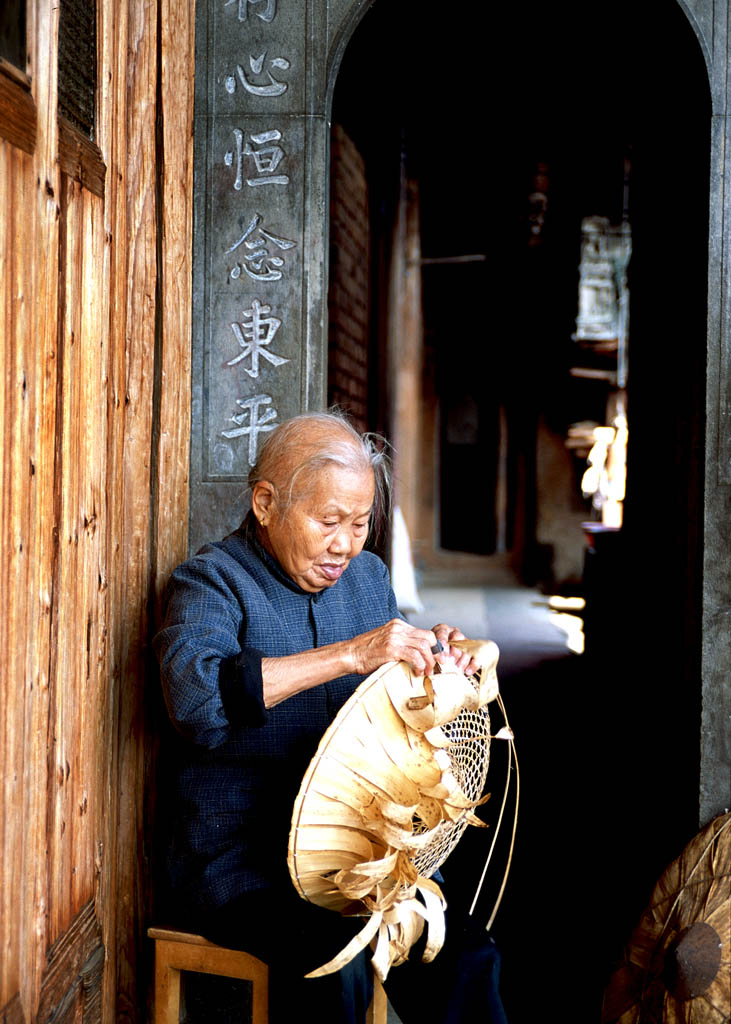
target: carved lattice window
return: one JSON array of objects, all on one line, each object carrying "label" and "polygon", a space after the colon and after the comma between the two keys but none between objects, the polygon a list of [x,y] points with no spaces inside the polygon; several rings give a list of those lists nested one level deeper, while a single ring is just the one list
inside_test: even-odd
[{"label": "carved lattice window", "polygon": [[89,139],[94,139],[96,76],[96,3],[92,0],[62,0],[60,10],[58,76],[58,110],[74,127]]},{"label": "carved lattice window", "polygon": [[96,0],[61,0],[59,30],[58,67],[59,163],[62,171],[76,180],[96,195],[103,196],[106,170],[101,153],[95,141],[96,84],[97,72],[96,33]]}]

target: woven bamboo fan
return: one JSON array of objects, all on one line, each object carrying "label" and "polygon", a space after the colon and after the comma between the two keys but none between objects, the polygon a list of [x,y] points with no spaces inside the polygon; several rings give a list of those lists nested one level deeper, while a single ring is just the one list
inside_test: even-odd
[{"label": "woven bamboo fan", "polygon": [[601,1020],[606,1024],[728,1024],[731,1019],[731,812],[712,820],[687,846],[662,874],[605,991]]},{"label": "woven bamboo fan", "polygon": [[426,924],[428,929],[424,960],[432,960],[444,941],[444,902],[440,889],[430,877],[444,861],[469,824],[483,825],[473,810],[482,802],[489,762],[490,726],[487,704],[498,695],[496,669],[498,650],[493,642],[461,641],[458,646],[468,651],[481,668],[474,678],[446,665],[431,677],[415,677],[406,663],[387,663],[362,682],[326,731],[304,777],[294,808],[287,861],[294,885],[304,899],[342,913],[367,916],[367,924],[338,956],[308,976],[316,977],[340,969],[371,942],[375,942],[374,967],[382,981],[392,965],[403,962]]}]

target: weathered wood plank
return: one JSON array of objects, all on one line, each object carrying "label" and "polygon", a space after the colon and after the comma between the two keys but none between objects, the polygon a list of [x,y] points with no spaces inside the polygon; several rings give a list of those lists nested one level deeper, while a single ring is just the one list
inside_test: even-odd
[{"label": "weathered wood plank", "polygon": [[157,7],[142,0],[130,0],[123,10],[108,7],[102,27],[104,76],[112,85],[100,116],[100,146],[109,170],[108,223],[114,239],[110,316],[110,379],[116,399],[111,407],[110,440],[116,463],[110,465],[109,496],[118,517],[111,526],[110,579],[116,582],[115,568],[121,566],[123,585],[109,599],[113,615],[111,677],[114,681],[111,712],[115,726],[114,833],[110,838],[105,889],[126,894],[113,909],[107,900],[105,923],[117,961],[107,974],[104,1004],[116,999],[116,1019],[137,1018],[140,995],[137,951],[141,946],[145,884],[148,877],[144,857],[145,728],[143,706],[147,614],[150,580],[150,471],[157,287],[157,213],[155,115],[157,63]]},{"label": "weathered wood plank", "polygon": [[59,267],[58,410],[56,437],[55,521],[58,527],[59,544],[54,572],[54,604],[51,667],[51,720],[48,754],[51,765],[48,812],[50,939],[55,939],[67,926],[71,915],[93,895],[95,882],[94,854],[102,830],[97,795],[105,785],[102,739],[96,717],[106,683],[106,666],[99,656],[98,632],[104,628],[104,609],[99,599],[100,537],[105,529],[106,420],[104,347],[104,326],[100,314],[99,267],[103,266],[103,237],[100,200],[64,176],[61,189],[62,224]]},{"label": "weathered wood plank", "polygon": [[[33,156],[0,140],[0,386],[0,752],[2,805],[17,811],[0,817],[0,1007],[31,1020],[142,1020],[144,976],[139,963],[147,901],[145,794],[149,788],[152,739],[143,703],[150,611],[161,581],[185,554],[188,454],[192,136],[193,1],[181,12],[166,0],[164,12],[145,0],[99,0],[99,154],[108,170],[103,190],[95,186],[74,143],[70,157],[59,140],[55,85],[58,7],[31,0],[28,5],[29,68],[37,126]],[[91,914],[96,900],[107,958],[101,944],[90,949],[76,914]],[[166,23],[159,49],[167,66],[165,81],[158,82],[158,21]],[[161,116],[161,137],[156,138],[156,114]]]},{"label": "weathered wood plank", "polygon": [[162,217],[162,236],[161,283],[162,315],[159,360],[159,398],[154,550],[155,591],[158,601],[170,573],[187,553],[191,372],[193,153],[193,103],[195,2],[177,4],[170,0],[161,0],[161,23],[162,177],[161,211]]},{"label": "weathered wood plank", "polygon": [[36,108],[29,86],[20,75],[13,74],[8,66],[3,61],[0,65],[0,136],[30,155],[34,153],[36,141],[37,123]]},{"label": "weathered wood plank", "polygon": [[24,201],[25,235],[28,241],[28,268],[33,316],[29,333],[22,338],[27,360],[27,392],[31,418],[26,457],[33,468],[25,488],[30,492],[26,506],[28,610],[26,622],[23,671],[14,682],[25,691],[23,726],[24,765],[23,842],[22,856],[24,916],[21,925],[21,989],[28,1016],[33,1019],[38,1000],[46,946],[47,910],[46,815],[49,670],[51,608],[53,593],[53,535],[48,523],[53,504],[54,448],[56,381],[55,351],[57,322],[58,194],[56,84],[58,9],[35,0],[27,5],[29,66],[38,121],[36,148],[33,157],[33,174],[27,186],[35,192]]},{"label": "weathered wood plank", "polygon": [[[7,1000],[20,984],[21,952],[20,922],[15,914],[22,885],[20,862],[23,845],[23,803],[25,755],[23,740],[23,724],[25,712],[24,672],[28,616],[28,525],[30,490],[28,485],[31,415],[23,338],[32,332],[33,306],[28,252],[12,243],[22,225],[20,202],[12,206],[0,223],[2,262],[0,266],[0,422],[0,635],[1,664],[0,679],[0,704],[3,710],[0,732],[0,762],[4,813],[0,818],[0,833],[4,854],[0,871],[0,933],[3,945],[0,961],[0,1002]],[[0,142],[0,188],[3,193],[34,202],[33,190],[26,187],[33,173],[29,158]]]},{"label": "weathered wood plank", "polygon": [[77,756],[79,771],[74,813],[78,849],[83,851],[82,870],[75,872],[71,903],[76,908],[94,892],[98,877],[97,854],[106,826],[102,812],[102,799],[107,777],[107,760],[110,738],[103,712],[108,684],[108,589],[102,582],[106,567],[105,537],[108,530],[108,506],[106,489],[109,444],[107,434],[107,351],[109,346],[107,290],[99,286],[106,278],[103,208],[96,196],[84,189],[82,193],[84,208],[84,275],[81,299],[82,308],[87,311],[84,356],[85,401],[86,417],[77,425],[79,442],[85,462],[86,478],[78,511],[79,529],[83,531],[86,554],[83,597],[84,616],[76,624],[83,638],[80,689],[92,697],[92,701],[82,701],[84,708],[82,723],[84,742]]},{"label": "weathered wood plank", "polygon": [[49,949],[43,976],[39,1006],[36,1019],[41,1024],[58,1024],[62,1021],[78,1020],[88,1002],[90,1006],[97,1002],[101,981],[99,974],[100,957],[103,962],[104,950],[101,938],[101,929],[94,910],[94,901],[90,900],[74,919],[68,929]]},{"label": "weathered wood plank", "polygon": [[[108,281],[107,424],[108,445],[107,488],[109,510],[105,549],[106,580],[110,604],[109,627],[108,678],[104,712],[110,752],[102,812],[107,825],[104,835],[101,862],[101,889],[103,894],[121,893],[117,875],[117,857],[120,769],[117,717],[123,671],[119,642],[123,612],[117,605],[119,594],[118,577],[122,570],[121,537],[123,522],[123,452],[125,393],[125,339],[127,331],[127,312],[125,279],[127,263],[124,246],[127,232],[126,190],[127,102],[126,80],[128,19],[126,3],[115,5],[105,3],[100,6],[97,31],[102,88],[99,96],[97,138],[108,172],[105,190],[105,230],[108,241],[109,277]],[[118,953],[116,940],[118,899],[102,898],[100,906],[102,929],[108,951],[108,964],[103,983],[102,1003],[105,1019],[119,1019],[117,992]]]},{"label": "weathered wood plank", "polygon": [[19,993],[16,993],[12,999],[0,1010],[0,1024],[25,1024],[25,1017],[23,1011]]},{"label": "weathered wood plank", "polygon": [[62,171],[99,197],[103,199],[106,173],[106,169],[98,146],[76,129],[66,118],[59,116],[58,122],[59,140],[59,164]]}]

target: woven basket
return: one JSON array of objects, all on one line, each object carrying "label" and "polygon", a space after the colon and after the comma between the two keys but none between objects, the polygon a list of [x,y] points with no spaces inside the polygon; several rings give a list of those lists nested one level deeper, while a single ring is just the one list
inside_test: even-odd
[{"label": "woven basket", "polygon": [[294,885],[304,899],[342,913],[367,916],[368,920],[360,934],[333,960],[310,975],[317,976],[337,970],[375,939],[374,968],[383,981],[392,965],[402,962],[427,923],[428,933],[424,960],[433,959],[444,940],[444,901],[438,885],[430,878],[450,853],[469,824],[483,825],[473,810],[482,802],[489,763],[490,723],[487,704],[497,696],[497,647],[493,642],[460,641],[481,668],[473,678],[447,666],[431,677],[415,677],[406,663],[388,663],[364,680],[327,729],[304,777],[294,806],[287,861]]}]

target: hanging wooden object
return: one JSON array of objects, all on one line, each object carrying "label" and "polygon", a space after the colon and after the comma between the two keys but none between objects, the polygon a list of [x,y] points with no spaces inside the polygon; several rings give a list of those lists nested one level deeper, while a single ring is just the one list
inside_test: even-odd
[{"label": "hanging wooden object", "polygon": [[460,641],[458,647],[468,651],[481,669],[472,677],[445,663],[434,676],[416,677],[405,663],[387,663],[362,682],[326,731],[304,777],[294,806],[287,861],[294,885],[304,899],[342,913],[369,917],[364,928],[333,960],[308,975],[314,977],[339,970],[371,942],[375,943],[373,965],[382,981],[392,965],[403,962],[427,923],[427,940],[423,960],[432,960],[444,942],[444,900],[438,885],[430,878],[450,853],[469,824],[484,825],[473,810],[489,798],[483,796],[489,763],[490,723],[487,704],[498,696],[496,644],[486,641]]}]

